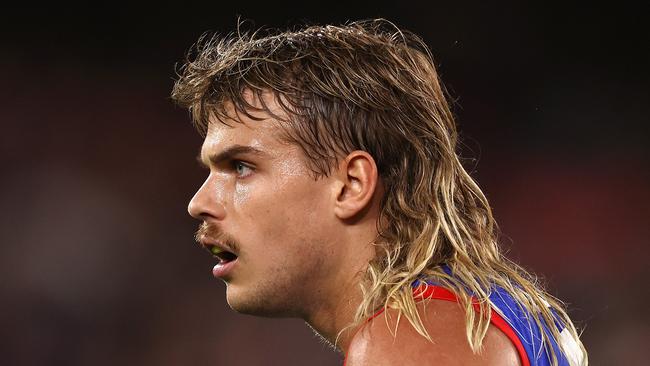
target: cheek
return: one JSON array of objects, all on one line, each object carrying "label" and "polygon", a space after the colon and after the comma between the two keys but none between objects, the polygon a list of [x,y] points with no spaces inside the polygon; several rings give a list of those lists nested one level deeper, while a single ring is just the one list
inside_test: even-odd
[{"label": "cheek", "polygon": [[250,255],[256,258],[272,257],[274,261],[281,261],[285,258],[296,255],[307,255],[318,251],[319,247],[313,247],[314,243],[323,241],[327,235],[327,198],[325,185],[313,181],[310,177],[288,174],[273,177],[276,179],[258,179],[235,184],[232,194],[232,222],[236,228],[235,236],[241,240],[242,249],[251,249]]},{"label": "cheek", "polygon": [[281,262],[285,262],[287,266],[297,266],[301,263],[307,265],[315,265],[323,258],[328,247],[331,233],[328,232],[323,205],[312,193],[291,201],[289,197],[285,197],[284,203],[270,209],[271,214],[265,221],[265,229],[264,236],[273,239],[267,252]]},{"label": "cheek", "polygon": [[235,188],[233,192],[232,202],[234,207],[240,207],[244,205],[249,201],[250,197],[251,187],[245,184],[235,184]]}]

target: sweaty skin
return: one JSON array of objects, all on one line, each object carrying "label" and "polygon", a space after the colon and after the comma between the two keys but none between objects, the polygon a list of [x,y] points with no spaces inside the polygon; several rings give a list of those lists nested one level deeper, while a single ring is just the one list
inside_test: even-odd
[{"label": "sweaty skin", "polygon": [[[373,241],[377,234],[375,224],[377,217],[379,198],[376,192],[377,172],[370,154],[355,151],[342,162],[344,168],[327,177],[315,179],[305,163],[306,159],[300,147],[278,141],[279,122],[260,112],[254,113],[265,120],[253,120],[242,114],[236,115],[230,104],[228,113],[238,120],[227,121],[231,128],[215,119],[210,125],[200,153],[201,162],[209,168],[210,174],[190,202],[188,209],[191,215],[236,243],[238,258],[232,270],[222,279],[227,285],[227,301],[235,311],[254,315],[278,317],[296,317],[304,319],[323,337],[333,342],[338,332],[352,320],[353,313],[361,299],[361,293],[357,284],[358,277],[374,254]],[[223,161],[214,162],[215,156],[235,146],[253,147],[261,153],[239,153]],[[265,103],[276,105],[271,99]]]},{"label": "sweaty skin", "polygon": [[[480,357],[472,355],[464,335],[465,328],[461,311],[455,303],[452,307],[440,301],[429,301],[438,305],[420,309],[437,321],[426,323],[432,337],[437,340],[438,347],[433,347],[410,326],[406,320],[401,321],[397,339],[392,337],[381,316],[360,330],[349,328],[339,334],[353,319],[355,310],[363,298],[358,283],[368,263],[375,255],[374,241],[378,235],[376,225],[383,189],[374,159],[365,151],[353,151],[339,162],[330,176],[314,179],[304,154],[298,146],[279,141],[280,122],[261,112],[252,113],[263,120],[254,120],[241,113],[237,114],[231,104],[226,104],[226,109],[231,118],[226,125],[213,117],[200,153],[200,160],[209,170],[209,175],[191,200],[187,211],[210,228],[207,232],[230,241],[237,250],[237,259],[232,268],[222,279],[227,284],[226,295],[228,303],[237,312],[261,316],[302,318],[319,334],[348,355],[348,366],[371,365],[474,365],[517,365],[516,351],[503,334],[491,327],[487,337],[485,350]],[[284,115],[273,98],[264,101],[276,115]],[[261,105],[251,96],[248,101],[254,105]]]},{"label": "sweaty skin", "polygon": [[397,312],[391,308],[385,311],[359,330],[349,347],[345,366],[422,366],[426,365],[447,366],[517,366],[521,365],[518,353],[509,338],[493,325],[489,326],[480,354],[473,354],[466,337],[464,312],[458,303],[441,300],[425,300],[418,303],[417,307],[426,328],[433,342],[429,342],[416,331],[405,318],[401,319],[394,336]]}]

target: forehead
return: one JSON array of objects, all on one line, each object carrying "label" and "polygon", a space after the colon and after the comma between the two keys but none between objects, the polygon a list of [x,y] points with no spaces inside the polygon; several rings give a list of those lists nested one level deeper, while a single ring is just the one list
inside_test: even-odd
[{"label": "forehead", "polygon": [[[280,137],[282,130],[280,122],[270,114],[263,111],[249,111],[250,116],[236,111],[232,103],[228,102],[224,106],[226,116],[217,117],[212,115],[209,122],[206,136],[201,149],[201,156],[204,161],[207,154],[217,153],[234,145],[249,146],[266,152],[272,156],[289,148],[286,144],[281,142]],[[273,114],[283,118],[285,114],[273,100],[265,102]]]}]

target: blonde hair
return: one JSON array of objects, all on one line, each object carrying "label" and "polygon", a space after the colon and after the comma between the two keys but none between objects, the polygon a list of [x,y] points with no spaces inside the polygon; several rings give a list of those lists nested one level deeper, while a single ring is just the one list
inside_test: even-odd
[{"label": "blonde hair", "polygon": [[[559,361],[549,338],[561,339],[555,321],[565,327],[583,355],[570,363],[587,365],[586,353],[575,328],[561,303],[543,290],[525,270],[503,256],[497,243],[497,227],[486,197],[462,165],[457,152],[458,137],[454,120],[428,48],[420,38],[384,20],[369,20],[338,26],[312,26],[297,30],[264,34],[239,32],[225,37],[202,37],[190,52],[172,92],[172,97],[177,103],[190,109],[195,125],[204,134],[211,115],[225,115],[224,102],[232,102],[238,112],[256,118],[249,112],[260,109],[273,114],[266,106],[256,108],[242,95],[249,90],[262,102],[262,93],[272,92],[288,117],[276,116],[283,124],[282,138],[301,147],[315,176],[326,175],[339,159],[354,150],[366,150],[376,161],[380,177],[387,191],[382,199],[378,224],[377,257],[371,261],[361,285],[364,299],[357,309],[354,326],[360,324],[382,306],[397,309],[423,337],[430,338],[417,311],[410,284],[420,277],[431,278],[454,291],[465,310],[467,339],[473,351],[478,353],[490,323],[490,291],[496,286],[503,288],[531,315],[555,364]],[[453,275],[442,270],[441,264],[447,264]],[[478,304],[480,312],[472,311],[472,301]],[[560,344],[562,353],[570,353]]]}]

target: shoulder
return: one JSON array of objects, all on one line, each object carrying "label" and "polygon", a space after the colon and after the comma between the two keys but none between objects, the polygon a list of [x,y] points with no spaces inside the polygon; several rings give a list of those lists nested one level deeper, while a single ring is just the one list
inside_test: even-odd
[{"label": "shoulder", "polygon": [[515,347],[507,336],[493,325],[490,326],[484,340],[481,352],[477,355],[472,352],[466,337],[464,311],[457,302],[429,299],[417,303],[418,312],[433,342],[431,342],[419,334],[406,318],[402,316],[396,328],[398,312],[392,309],[388,309],[361,328],[353,339],[348,350],[346,362],[346,366],[421,365],[514,365],[520,365],[519,356]]}]

